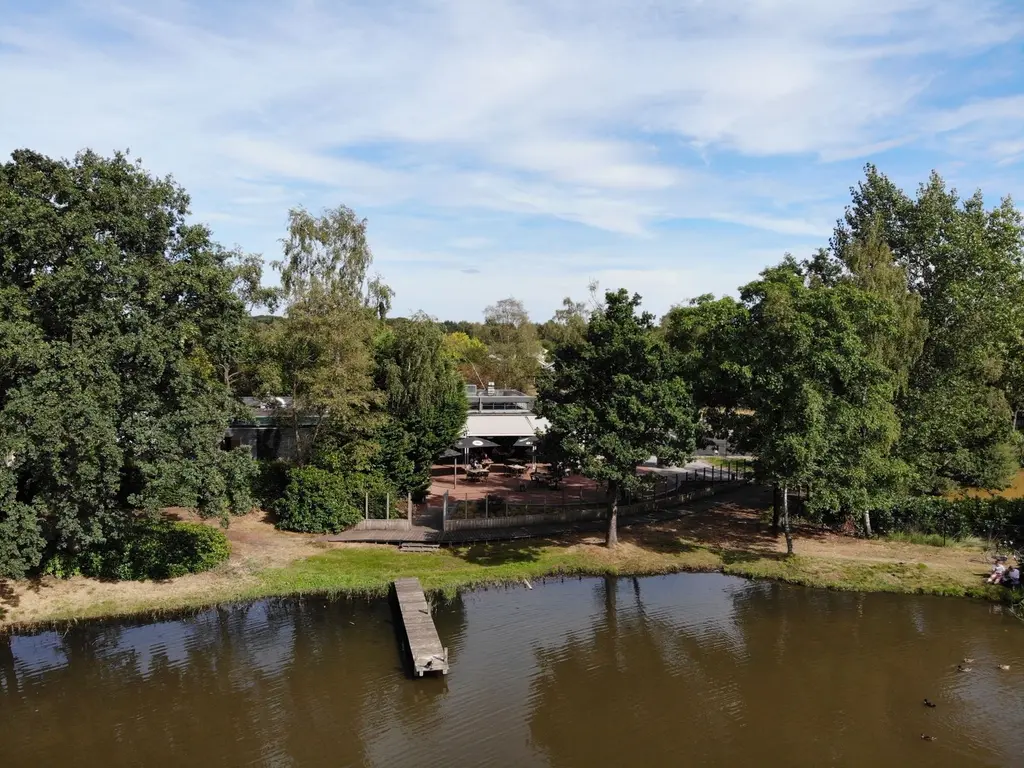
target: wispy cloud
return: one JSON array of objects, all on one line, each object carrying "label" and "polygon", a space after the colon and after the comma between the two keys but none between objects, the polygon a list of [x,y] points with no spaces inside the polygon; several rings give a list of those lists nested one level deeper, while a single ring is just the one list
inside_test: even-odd
[{"label": "wispy cloud", "polygon": [[[785,245],[808,248],[825,238],[863,159],[893,162],[917,178],[957,157],[968,157],[983,172],[1022,159],[1024,82],[1019,51],[1024,11],[1015,0],[489,0],[226,2],[71,1],[45,4],[8,0],[0,30],[0,88],[4,94],[0,153],[23,145],[66,156],[87,145],[103,151],[129,147],[158,173],[172,172],[192,192],[197,208],[225,241],[272,254],[289,205],[350,205],[369,217],[385,274],[395,246],[459,263],[445,251],[473,251],[478,274],[420,275],[423,308],[454,306],[442,290],[492,276],[479,262],[520,249],[520,274],[549,267],[555,253],[593,253],[613,242],[619,255],[614,280],[663,273],[652,285],[659,296],[669,287],[695,296],[708,275],[681,252],[687,227],[729,227],[746,249],[731,258],[752,276],[746,255]],[[459,293],[458,306],[473,314],[505,290],[480,286]],[[526,280],[521,287],[528,299],[552,292]],[[537,247],[538,229],[545,231],[547,252]]]}]

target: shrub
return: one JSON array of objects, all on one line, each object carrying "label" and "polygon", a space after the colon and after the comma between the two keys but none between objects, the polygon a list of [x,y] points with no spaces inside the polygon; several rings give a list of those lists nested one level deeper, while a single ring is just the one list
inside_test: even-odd
[{"label": "shrub", "polygon": [[354,473],[346,475],[315,467],[293,467],[288,472],[288,482],[283,494],[274,506],[278,527],[287,530],[311,533],[334,533],[356,524],[364,515],[364,504],[369,496],[372,516],[382,518],[387,498],[390,494],[392,516],[399,516],[400,511],[394,487],[385,478],[373,473]]},{"label": "shrub", "polygon": [[230,545],[222,530],[200,523],[175,522],[164,519],[132,518],[120,525],[115,535],[108,538],[105,542],[77,555],[58,553],[51,557],[45,566],[45,573],[63,578],[79,574],[100,578],[125,580],[166,579],[209,570],[227,560],[230,554]]},{"label": "shrub", "polygon": [[873,510],[871,514],[873,526],[880,533],[934,534],[950,539],[964,540],[972,536],[985,539],[1010,537],[1017,538],[1024,530],[1024,500],[995,498],[991,499],[972,498],[952,500],[940,497],[923,496],[905,498],[885,509]]},{"label": "shrub", "polygon": [[344,476],[314,467],[293,467],[288,472],[288,483],[282,496],[275,505],[278,527],[287,530],[312,533],[332,533],[355,524],[363,516],[360,508],[351,504],[352,496]]},{"label": "shrub", "polygon": [[289,474],[290,464],[281,460],[265,460],[257,462],[257,472],[253,482],[253,494],[260,505],[267,510],[274,509],[284,494],[289,482]]},{"label": "shrub", "polygon": [[240,515],[248,514],[256,506],[258,497],[256,492],[260,470],[259,466],[247,447],[239,447],[229,451],[222,452],[219,457],[219,467],[226,486],[227,503],[231,514]]}]

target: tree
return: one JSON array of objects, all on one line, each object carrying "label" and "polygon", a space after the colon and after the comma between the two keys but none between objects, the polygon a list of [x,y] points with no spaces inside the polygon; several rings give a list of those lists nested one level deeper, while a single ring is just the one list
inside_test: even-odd
[{"label": "tree", "polygon": [[[253,375],[265,350],[261,334],[263,324],[255,322],[250,316],[243,325],[241,339],[229,350],[230,356],[217,361],[217,367],[221,374],[225,385],[235,395],[252,393]],[[263,260],[261,254],[246,254],[237,250],[232,253],[230,265],[234,275],[232,289],[250,315],[256,308],[265,308],[272,312],[276,310],[281,297],[280,288],[264,286],[262,282]]]},{"label": "tree", "polygon": [[731,297],[716,299],[711,295],[703,295],[690,301],[688,306],[673,306],[662,320],[660,329],[668,345],[678,355],[683,378],[690,383],[706,437],[731,438],[738,430],[742,433],[742,423],[746,416],[743,399],[747,383],[747,371],[737,356],[743,345],[748,309]]},{"label": "tree", "polygon": [[877,307],[851,283],[834,286],[809,284],[802,269],[791,257],[763,272],[761,278],[741,289],[741,298],[748,310],[746,329],[738,354],[748,372],[747,390],[743,398],[752,410],[743,440],[754,451],[759,474],[782,489],[782,521],[789,555],[794,552],[789,510],[789,492],[792,487],[812,485],[815,498],[824,503],[846,501],[863,510],[864,498],[874,487],[871,472],[880,468],[894,440],[893,431],[898,428],[889,394],[887,371],[870,356],[862,334]]},{"label": "tree", "polygon": [[353,455],[365,455],[372,430],[380,424],[376,408],[383,400],[375,388],[372,344],[382,315],[390,301],[391,291],[377,279],[367,279],[372,257],[365,237],[366,223],[342,205],[315,218],[303,209],[291,210],[288,236],[284,240],[284,259],[274,264],[280,270],[283,298],[287,303],[284,322],[271,327],[264,340],[272,352],[261,371],[261,388],[265,394],[289,394],[292,404],[279,410],[283,422],[292,428],[299,465],[307,463],[319,448],[318,443],[327,433],[331,437],[329,451],[336,454],[349,446]]},{"label": "tree", "polygon": [[847,294],[866,358],[860,370],[863,377],[859,381],[860,403],[854,391],[846,399],[844,412],[835,424],[845,426],[845,443],[832,454],[835,460],[819,487],[823,491],[816,500],[862,514],[864,532],[869,538],[872,533],[870,510],[891,503],[895,497],[906,492],[910,479],[909,466],[896,452],[902,426],[899,416],[900,399],[909,391],[911,371],[922,353],[928,325],[921,315],[920,296],[909,291],[906,272],[894,259],[876,219],[861,237],[849,243],[844,255],[848,275],[841,278],[857,290]]},{"label": "tree", "polygon": [[960,485],[1003,487],[1017,466],[1018,441],[1013,431],[1013,413],[1006,399],[1014,394],[1011,387],[1012,351],[1024,328],[1024,269],[1021,264],[1024,233],[1021,216],[1008,198],[993,210],[986,210],[980,191],[964,202],[934,173],[913,200],[869,164],[864,181],[852,191],[852,202],[832,239],[832,256],[844,265],[850,261],[850,248],[870,237],[873,226],[892,253],[893,261],[905,270],[909,290],[921,298],[920,315],[927,324],[927,335],[909,376],[910,385],[900,400],[903,427],[898,450],[915,471],[917,489],[926,492],[941,492]]},{"label": "tree", "polygon": [[470,382],[482,387],[486,386],[487,380],[485,376],[490,374],[491,359],[489,350],[486,344],[480,340],[469,336],[460,330],[446,334],[444,341],[444,352],[455,364],[459,373],[464,381]]},{"label": "tree", "polygon": [[205,226],[187,224],[189,197],[170,179],[155,179],[121,153],[107,159],[85,151],[70,162],[19,149],[0,169],[0,458],[0,559],[0,575],[20,576],[38,567],[45,552],[72,556],[117,535],[121,522],[140,508],[153,510],[168,503],[197,507],[206,515],[226,512],[229,497],[220,445],[229,419],[228,392],[214,364],[234,355],[245,311],[231,288],[236,277],[229,252],[213,243]]},{"label": "tree", "polygon": [[401,492],[409,492],[421,497],[429,485],[431,466],[442,451],[459,437],[466,422],[467,402],[463,386],[452,359],[444,353],[445,334],[433,319],[419,313],[410,320],[395,324],[384,332],[377,341],[376,356],[376,385],[384,394],[390,429],[382,453],[393,467],[397,459],[409,461],[413,465],[403,481],[394,472],[391,477]]},{"label": "tree", "polygon": [[617,545],[617,506],[621,492],[638,490],[642,482],[635,469],[653,454],[665,462],[677,462],[695,449],[696,420],[689,388],[679,375],[673,355],[654,330],[653,316],[648,313],[637,314],[641,298],[621,290],[607,293],[605,306],[591,315],[583,340],[556,349],[552,370],[541,378],[536,408],[539,414],[550,420],[552,434],[557,436],[559,453],[580,466],[584,475],[607,484],[608,516],[608,547]]},{"label": "tree", "polygon": [[284,259],[274,264],[281,272],[282,288],[286,297],[292,298],[318,292],[330,296],[341,296],[358,299],[383,319],[391,307],[393,292],[378,275],[371,277],[369,273],[373,258],[366,236],[367,219],[359,219],[351,208],[341,205],[332,209],[325,209],[318,218],[301,207],[289,211],[288,236],[282,240]]},{"label": "tree", "polygon": [[486,308],[482,335],[490,350],[495,381],[499,386],[532,392],[540,365],[541,346],[538,340],[536,330],[521,302],[513,298],[508,298]]},{"label": "tree", "polygon": [[585,334],[588,319],[591,313],[600,307],[600,302],[596,295],[599,287],[597,281],[591,281],[588,287],[590,295],[590,302],[578,302],[569,297],[564,298],[560,309],[556,310],[552,319],[541,325],[538,329],[538,335],[545,349],[550,352],[565,344],[580,341]]}]

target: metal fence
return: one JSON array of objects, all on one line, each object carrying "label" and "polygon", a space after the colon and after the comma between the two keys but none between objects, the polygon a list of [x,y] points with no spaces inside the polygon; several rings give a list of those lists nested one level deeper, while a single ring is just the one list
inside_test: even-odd
[{"label": "metal fence", "polygon": [[[460,520],[505,520],[515,518],[510,524],[519,524],[518,518],[542,515],[554,522],[568,522],[555,518],[569,512],[574,519],[587,519],[588,510],[605,510],[608,504],[603,500],[576,498],[564,491],[560,498],[551,499],[551,493],[545,493],[536,501],[527,501],[493,493],[481,498],[461,498],[455,493],[446,492],[441,508],[437,510],[445,521]],[[730,471],[724,468],[712,467],[705,470],[670,472],[646,472],[645,477],[650,478],[645,487],[635,492],[624,492],[620,498],[620,505],[627,507],[643,504],[656,506],[658,502],[677,496],[682,490],[697,487],[708,487],[752,479],[753,475],[748,471]]]}]

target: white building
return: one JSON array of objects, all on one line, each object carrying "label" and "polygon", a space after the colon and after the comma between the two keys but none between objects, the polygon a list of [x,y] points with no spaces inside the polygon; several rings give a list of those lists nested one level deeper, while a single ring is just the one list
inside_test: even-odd
[{"label": "white building", "polygon": [[487,388],[482,390],[473,385],[467,385],[466,394],[469,405],[464,436],[487,438],[497,442],[504,442],[510,438],[516,439],[535,436],[538,431],[542,432],[546,430],[549,424],[547,420],[537,416],[532,410],[535,398],[515,390],[497,389],[490,383]]}]

